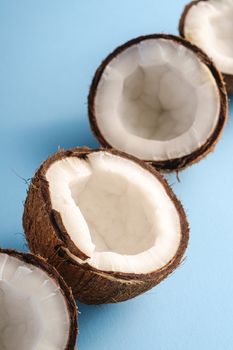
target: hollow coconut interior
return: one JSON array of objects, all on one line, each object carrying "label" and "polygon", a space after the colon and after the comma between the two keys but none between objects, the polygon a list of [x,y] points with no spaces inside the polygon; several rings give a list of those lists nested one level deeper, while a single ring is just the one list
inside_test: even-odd
[{"label": "hollow coconut interior", "polygon": [[51,164],[46,173],[46,177],[48,181],[52,208],[59,212],[64,226],[72,241],[88,258],[84,261],[67,251],[75,259],[80,263],[88,262],[92,266],[103,271],[116,271],[128,273],[148,273],[156,270],[167,264],[175,255],[179,246],[181,238],[181,228],[179,215],[175,206],[161,182],[149,171],[134,161],[103,151],[90,153],[85,159],[72,156],[58,160]]},{"label": "hollow coconut interior", "polygon": [[199,2],[191,7],[185,18],[184,34],[186,38],[204,50],[214,61],[222,72],[228,74],[233,75],[233,4],[232,0],[210,0]]},{"label": "hollow coconut interior", "polygon": [[124,151],[145,160],[159,161],[177,158],[190,154],[205,143],[216,128],[220,109],[219,94],[216,82],[207,66],[202,62],[196,53],[174,40],[162,39],[147,39],[126,48],[115,56],[105,67],[97,87],[94,102],[94,107],[96,122],[103,137],[114,148]]},{"label": "hollow coconut interior", "polygon": [[66,303],[62,294],[57,284],[44,271],[17,258],[4,253],[0,253],[0,350],[65,350],[69,335],[70,322]]}]

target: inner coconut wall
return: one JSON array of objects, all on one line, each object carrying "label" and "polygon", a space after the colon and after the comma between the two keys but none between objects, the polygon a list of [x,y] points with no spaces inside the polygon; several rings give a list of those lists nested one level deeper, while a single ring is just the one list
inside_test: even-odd
[{"label": "inner coconut wall", "polygon": [[148,39],[128,47],[109,62],[105,68],[99,82],[96,92],[94,103],[96,121],[99,129],[105,140],[113,147],[131,154],[145,160],[152,160],[157,161],[173,159],[187,155],[203,145],[216,127],[218,120],[220,106],[219,101],[219,95],[216,83],[211,73],[194,52],[181,44],[167,39]]},{"label": "inner coconut wall", "polygon": [[47,171],[46,175],[49,185],[52,207],[60,213],[64,225],[71,239],[78,248],[90,258],[87,259],[89,264],[101,270],[108,271],[116,271],[138,273],[147,273],[163,266],[170,261],[177,251],[181,237],[181,230],[179,216],[173,203],[156,177],[133,161],[103,151],[89,154],[87,160],[71,157],[54,162]]},{"label": "inner coconut wall", "polygon": [[38,268],[6,254],[0,253],[0,350],[65,350],[69,335],[70,322],[66,303],[62,294],[58,286],[45,272]]},{"label": "inner coconut wall", "polygon": [[209,0],[207,1],[202,1],[191,7],[185,19],[185,25],[184,30],[186,38],[200,47],[211,57],[223,73],[233,74],[233,0],[226,0],[222,1],[216,0]]}]

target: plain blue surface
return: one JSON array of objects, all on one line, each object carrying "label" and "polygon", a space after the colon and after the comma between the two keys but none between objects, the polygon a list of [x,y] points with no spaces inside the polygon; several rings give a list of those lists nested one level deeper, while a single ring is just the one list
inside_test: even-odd
[{"label": "plain blue surface", "polygon": [[[109,1],[105,0],[19,0],[0,0],[0,141],[1,145],[0,168],[1,181],[0,246],[26,250],[21,221],[27,186],[21,178],[29,179],[42,160],[60,147],[68,148],[80,145],[97,146],[96,142],[90,132],[87,119],[87,95],[92,76],[100,61],[116,46],[138,35],[159,32],[177,33],[178,20],[186,1],[130,0]],[[80,333],[78,340],[79,350],[138,350],[145,349],[168,350],[233,350],[233,189],[232,184],[233,162],[233,138],[232,115],[227,126],[215,152],[203,161],[180,174],[180,184],[174,176],[169,176],[170,182],[186,208],[191,226],[191,237],[186,261],[172,276],[156,288],[142,296],[123,304],[100,306],[79,306],[81,314],[79,315]]]}]

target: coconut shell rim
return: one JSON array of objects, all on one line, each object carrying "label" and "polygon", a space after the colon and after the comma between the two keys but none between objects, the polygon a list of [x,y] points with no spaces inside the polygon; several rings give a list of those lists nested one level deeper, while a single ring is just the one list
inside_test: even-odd
[{"label": "coconut shell rim", "polygon": [[77,314],[77,308],[71,289],[67,285],[63,278],[54,267],[47,262],[43,257],[29,253],[20,252],[16,250],[12,249],[6,249],[0,248],[0,254],[6,254],[12,257],[14,257],[23,262],[34,266],[42,270],[58,285],[63,296],[65,300],[66,306],[69,314],[70,326],[69,332],[68,341],[64,350],[72,350],[75,348],[78,331]]},{"label": "coconut shell rim", "polygon": [[[197,162],[206,156],[216,145],[221,135],[227,120],[228,110],[228,103],[226,90],[222,75],[213,62],[200,48],[183,38],[170,34],[152,34],[140,36],[130,40],[114,49],[102,62],[96,71],[91,84],[88,96],[88,116],[91,129],[94,135],[103,147],[108,148],[114,148],[104,137],[98,125],[95,113],[95,99],[99,82],[106,67],[111,61],[126,49],[145,40],[154,39],[161,39],[170,40],[177,43],[178,45],[182,45],[194,52],[198,58],[209,70],[214,78],[218,89],[220,102],[220,106],[218,122],[215,129],[205,143],[190,154],[180,157],[167,160],[156,161],[144,159],[144,161],[150,163],[159,170],[166,172],[179,171]],[[201,1],[209,1],[207,0],[198,0]]]},{"label": "coconut shell rim", "polygon": [[[181,37],[187,40],[185,37],[185,33],[184,32],[186,17],[189,11],[193,6],[198,4],[200,2],[207,2],[210,0],[194,0],[185,5],[185,6],[180,18],[178,27],[179,33]],[[221,72],[221,73],[226,84],[227,90],[228,92],[232,94],[233,92],[233,74],[232,74]]]},{"label": "coconut shell rim", "polygon": [[[61,244],[56,247],[56,253],[66,257],[73,265],[79,266],[81,265],[84,270],[92,271],[93,273],[100,274],[122,280],[129,281],[139,281],[144,282],[156,279],[160,275],[165,271],[172,271],[180,264],[187,247],[189,239],[189,226],[186,215],[181,203],[176,196],[165,179],[155,168],[141,160],[136,158],[133,156],[114,149],[91,149],[87,147],[78,147],[68,150],[61,149],[45,160],[37,171],[32,180],[31,186],[34,186],[35,181],[40,184],[41,191],[45,207],[50,219],[52,225]],[[52,209],[52,205],[49,192],[49,184],[45,177],[47,169],[56,161],[68,157],[76,156],[85,159],[88,154],[93,152],[107,152],[125,158],[134,162],[150,172],[158,179],[165,189],[167,194],[175,206],[179,216],[181,229],[181,237],[178,249],[172,259],[165,265],[161,268],[145,274],[126,273],[117,271],[103,271],[92,266],[85,262],[89,257],[82,252],[72,241],[62,222],[60,213]],[[66,253],[64,249],[68,249],[75,256],[84,261],[84,263],[80,264]],[[26,217],[23,217],[23,221],[26,221]]]}]

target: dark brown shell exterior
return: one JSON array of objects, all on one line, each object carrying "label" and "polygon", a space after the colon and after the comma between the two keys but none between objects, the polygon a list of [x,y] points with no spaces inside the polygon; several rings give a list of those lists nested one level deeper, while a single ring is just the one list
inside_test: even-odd
[{"label": "dark brown shell exterior", "polygon": [[131,40],[115,49],[101,64],[98,69],[97,69],[90,88],[88,99],[88,110],[90,125],[94,134],[102,146],[106,148],[112,148],[112,146],[103,136],[97,122],[95,110],[95,100],[97,88],[103,73],[106,67],[110,62],[113,59],[119,54],[131,46],[139,43],[145,40],[152,39],[162,39],[171,40],[178,45],[182,45],[195,53],[201,62],[205,64],[212,74],[217,84],[219,93],[220,103],[220,108],[218,124],[210,137],[206,141],[204,144],[192,153],[182,157],[160,161],[155,161],[145,160],[153,165],[157,170],[166,172],[179,171],[197,162],[206,156],[210,152],[214,150],[214,148],[220,137],[226,122],[228,113],[228,103],[225,85],[221,74],[208,56],[200,49],[186,40],[177,36],[166,34],[153,34],[151,35],[141,36]]},{"label": "dark brown shell exterior", "polygon": [[[162,184],[175,206],[179,214],[181,227],[181,239],[179,247],[173,259],[165,266],[161,269],[147,274],[129,274],[118,272],[114,272],[100,271],[85,263],[86,256],[74,245],[64,227],[61,220],[60,214],[52,209],[49,190],[49,185],[45,176],[47,170],[53,162],[68,157],[79,157],[84,158],[91,152],[98,152],[104,150],[91,150],[87,148],[77,148],[67,151],[61,150],[56,153],[45,161],[38,170],[32,180],[27,196],[23,218],[23,224],[30,250],[34,253],[42,256],[59,271],[68,285],[72,288],[73,293],[75,297],[82,302],[92,304],[113,303],[123,301],[135,297],[152,288],[173,272],[180,264],[188,243],[189,235],[189,228],[185,213],[180,202],[178,200],[163,177],[151,166],[133,157],[114,150],[105,150],[108,152],[132,160],[152,173]],[[67,252],[69,252],[83,261],[81,264],[74,260]]]},{"label": "dark brown shell exterior", "polygon": [[25,263],[35,266],[40,269],[44,271],[56,284],[60,289],[60,290],[63,295],[66,302],[68,313],[69,311],[70,326],[69,337],[68,342],[64,350],[74,350],[76,342],[77,334],[78,330],[77,319],[77,309],[75,301],[71,290],[64,281],[62,277],[53,266],[52,266],[42,257],[27,253],[22,253],[14,250],[6,249],[0,249],[0,254],[6,254],[10,256],[14,257],[20,260]]},{"label": "dark brown shell exterior", "polygon": [[[186,17],[189,11],[192,7],[192,6],[196,5],[200,2],[205,2],[209,0],[195,0],[193,1],[192,1],[188,4],[185,7],[180,19],[179,26],[179,32],[181,36],[181,37],[185,38],[185,23]],[[233,76],[229,74],[222,73],[226,86],[227,92],[231,94],[233,93]]]}]

